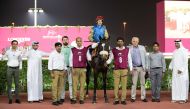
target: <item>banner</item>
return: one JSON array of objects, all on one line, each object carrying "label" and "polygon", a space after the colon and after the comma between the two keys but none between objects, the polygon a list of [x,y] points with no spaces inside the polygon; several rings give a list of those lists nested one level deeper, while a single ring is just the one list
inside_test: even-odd
[{"label": "banner", "polygon": [[73,45],[76,45],[75,41],[76,37],[82,37],[83,41],[84,41],[82,45],[87,46],[91,43],[88,41],[88,37],[90,32],[91,26],[44,26],[42,27],[0,27],[0,50],[5,49],[9,49],[11,45],[11,41],[13,40],[17,40],[19,43],[19,50],[23,50],[24,45],[26,48],[26,45],[28,49],[30,48],[33,41],[38,41],[39,43],[39,49],[45,52],[51,52],[53,49],[54,51],[54,43],[57,42],[62,42],[62,36],[66,36],[65,35],[69,37],[69,43]]}]

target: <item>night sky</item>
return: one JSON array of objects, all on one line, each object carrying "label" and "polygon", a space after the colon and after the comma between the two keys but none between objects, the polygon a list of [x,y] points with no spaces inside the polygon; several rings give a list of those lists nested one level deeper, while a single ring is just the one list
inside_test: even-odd
[{"label": "night sky", "polygon": [[[120,36],[124,36],[127,42],[128,44],[130,41],[132,36],[136,36],[140,37],[140,43],[145,45],[149,45],[156,40],[156,3],[162,0],[38,0],[38,8],[42,8],[46,12],[38,15],[38,25],[57,25],[62,26],[66,25],[69,26],[80,25],[85,26],[94,25],[96,16],[101,15],[105,17],[104,23],[106,26],[111,37],[112,43],[116,38],[116,37]],[[15,22],[15,26],[21,26],[25,25],[32,26],[33,24],[33,15],[28,13],[27,10],[34,7],[34,0],[0,0],[0,10],[1,14],[0,19],[0,26],[10,26],[12,22]],[[125,20],[127,23],[125,34],[125,37],[124,35],[123,24]]]}]

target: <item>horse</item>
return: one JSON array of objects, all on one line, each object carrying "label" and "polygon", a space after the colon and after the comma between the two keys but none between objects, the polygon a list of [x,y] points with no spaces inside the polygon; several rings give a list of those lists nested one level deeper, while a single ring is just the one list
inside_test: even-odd
[{"label": "horse", "polygon": [[[87,62],[86,71],[86,98],[88,98],[89,92],[89,90],[87,89],[89,89],[88,85],[89,87],[91,72],[92,74],[91,65],[89,61]],[[92,52],[91,45],[87,47],[89,51],[90,49],[90,52]]]},{"label": "horse", "polygon": [[[98,76],[101,72],[103,79],[103,84],[104,94],[105,102],[107,103],[109,102],[108,99],[106,91],[106,83],[107,77],[108,67],[106,63],[107,59],[108,61],[110,49],[109,43],[106,39],[105,41],[100,41],[102,42],[98,43],[97,47],[92,51],[92,61],[90,63],[90,67],[92,68],[94,76],[94,89],[92,103],[97,103],[96,101],[96,97],[97,93],[96,95],[97,83]],[[88,72],[87,79],[87,89],[86,94],[88,94],[88,87],[90,75],[89,77],[90,70],[88,65],[87,74]]]}]

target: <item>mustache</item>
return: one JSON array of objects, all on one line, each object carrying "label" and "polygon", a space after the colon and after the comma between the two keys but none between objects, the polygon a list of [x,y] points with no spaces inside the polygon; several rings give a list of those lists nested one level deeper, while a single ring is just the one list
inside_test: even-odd
[{"label": "mustache", "polygon": [[68,45],[68,43],[66,42],[64,43],[62,44],[64,45]]}]

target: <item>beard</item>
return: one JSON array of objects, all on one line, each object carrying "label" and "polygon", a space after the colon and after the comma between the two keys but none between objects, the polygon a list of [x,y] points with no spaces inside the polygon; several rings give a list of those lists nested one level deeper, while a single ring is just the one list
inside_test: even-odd
[{"label": "beard", "polygon": [[124,46],[122,45],[118,45],[119,48],[120,46],[120,48]]},{"label": "beard", "polygon": [[62,44],[65,46],[67,46],[69,44],[66,42]]},{"label": "beard", "polygon": [[12,45],[12,49],[17,49],[17,47],[13,46]]}]

